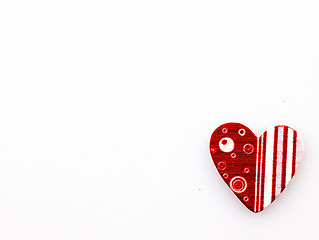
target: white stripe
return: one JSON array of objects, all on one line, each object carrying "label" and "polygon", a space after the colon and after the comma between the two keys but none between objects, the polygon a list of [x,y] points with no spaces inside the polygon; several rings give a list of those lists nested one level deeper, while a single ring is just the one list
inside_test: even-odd
[{"label": "white stripe", "polygon": [[263,159],[266,161],[265,164],[265,176],[264,195],[264,203],[263,208],[265,208],[271,203],[272,191],[272,183],[273,163],[273,154],[274,134],[274,128],[267,130],[266,154],[266,157]]},{"label": "white stripe", "polygon": [[304,149],[304,146],[302,138],[301,138],[298,133],[297,136],[296,151],[296,159],[295,172],[301,161]]},{"label": "white stripe", "polygon": [[278,132],[277,151],[277,156],[276,175],[276,182],[275,193],[275,197],[277,197],[281,192],[282,171],[283,153],[283,143],[284,127],[280,127],[278,128]]},{"label": "white stripe", "polygon": [[261,198],[262,192],[261,194],[262,174],[262,165],[264,156],[263,155],[263,147],[264,135],[262,135],[261,138],[261,143],[260,154],[261,156],[259,166],[259,175],[260,173],[259,178],[259,200],[258,198],[259,204],[259,211],[262,210],[260,203],[261,203]]},{"label": "white stripe", "polygon": [[256,167],[256,173],[255,188],[255,202],[254,209],[256,213],[257,211],[257,195],[258,179],[258,157],[260,153],[259,152],[259,138],[257,138],[257,152]]},{"label": "white stripe", "polygon": [[287,148],[287,157],[286,174],[286,180],[285,185],[286,187],[291,179],[292,169],[293,149],[293,135],[294,131],[290,128],[288,128]]}]

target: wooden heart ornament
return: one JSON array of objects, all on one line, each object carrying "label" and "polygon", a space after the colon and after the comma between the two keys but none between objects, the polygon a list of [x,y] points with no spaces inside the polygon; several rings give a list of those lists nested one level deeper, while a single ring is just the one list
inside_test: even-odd
[{"label": "wooden heart ornament", "polygon": [[258,137],[247,127],[242,124],[236,123],[227,123],[220,126],[213,132],[210,142],[210,150],[213,161],[219,173],[226,183],[243,204],[249,209],[254,212],[260,212],[272,203],[280,194],[285,188],[293,177],[302,157],[303,151],[303,141],[299,134],[293,129],[287,126],[280,125],[269,129]]}]

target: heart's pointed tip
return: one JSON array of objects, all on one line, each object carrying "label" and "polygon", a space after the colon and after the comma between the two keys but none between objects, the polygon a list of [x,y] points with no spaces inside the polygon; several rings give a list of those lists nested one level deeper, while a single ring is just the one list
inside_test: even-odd
[{"label": "heart's pointed tip", "polygon": [[257,214],[261,212],[263,210],[257,211],[255,211],[251,210],[252,213]]},{"label": "heart's pointed tip", "polygon": [[248,210],[250,210],[251,213],[256,214],[257,214],[263,211],[265,209],[263,208],[264,209],[259,209],[251,208],[245,205]]}]

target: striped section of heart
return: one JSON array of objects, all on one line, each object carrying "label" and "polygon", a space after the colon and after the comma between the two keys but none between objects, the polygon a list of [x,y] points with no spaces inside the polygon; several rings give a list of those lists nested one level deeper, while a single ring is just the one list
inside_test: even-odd
[{"label": "striped section of heart", "polygon": [[276,126],[263,133],[258,139],[258,147],[256,163],[255,197],[254,211],[258,212],[262,210],[275,200],[285,188],[294,175],[296,169],[300,163],[302,157],[303,147],[302,139],[295,130],[286,126]]},{"label": "striped section of heart", "polygon": [[254,212],[260,212],[272,203],[281,193],[286,187],[294,175],[296,170],[300,163],[303,152],[303,142],[301,136],[293,129],[287,126],[280,125],[269,129],[263,133],[260,137],[256,137],[254,133],[244,125],[237,123],[228,123],[222,125],[215,130],[211,137],[210,146],[211,155],[219,173],[230,188],[247,208]]}]

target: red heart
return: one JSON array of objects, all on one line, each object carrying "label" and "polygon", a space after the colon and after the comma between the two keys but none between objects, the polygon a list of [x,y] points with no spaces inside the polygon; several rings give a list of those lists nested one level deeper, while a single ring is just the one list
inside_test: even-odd
[{"label": "red heart", "polygon": [[303,152],[303,141],[299,134],[293,129],[287,126],[280,125],[269,129],[263,133],[260,137],[257,137],[250,129],[243,125],[238,123],[227,123],[220,126],[213,132],[210,142],[210,150],[213,161],[219,173],[230,188],[243,204],[249,209],[254,212],[258,212],[263,210],[275,200],[285,188],[294,175],[297,167],[300,163]]}]

